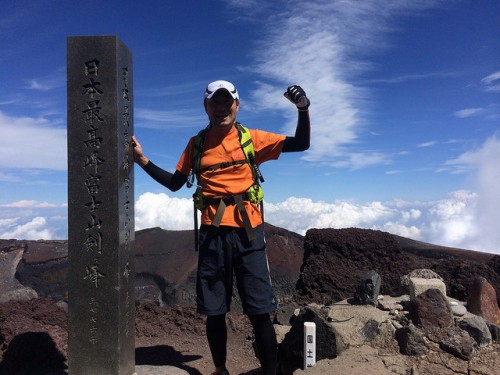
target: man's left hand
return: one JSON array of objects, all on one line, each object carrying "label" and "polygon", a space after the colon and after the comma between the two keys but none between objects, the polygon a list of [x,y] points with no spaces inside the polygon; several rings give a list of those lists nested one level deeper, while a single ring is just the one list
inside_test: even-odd
[{"label": "man's left hand", "polygon": [[310,105],[310,102],[306,95],[305,91],[299,86],[297,85],[293,85],[289,87],[288,87],[286,92],[284,94],[285,97],[289,100],[296,105],[299,110],[307,110]]}]

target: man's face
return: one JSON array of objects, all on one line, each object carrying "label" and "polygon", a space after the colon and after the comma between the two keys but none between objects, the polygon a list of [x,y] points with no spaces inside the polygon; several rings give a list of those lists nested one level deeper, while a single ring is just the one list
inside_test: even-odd
[{"label": "man's face", "polygon": [[205,100],[205,108],[211,124],[216,129],[228,131],[232,126],[236,119],[236,116],[239,109],[239,101],[232,98],[232,97],[228,91],[221,89],[214,94],[211,99]]}]

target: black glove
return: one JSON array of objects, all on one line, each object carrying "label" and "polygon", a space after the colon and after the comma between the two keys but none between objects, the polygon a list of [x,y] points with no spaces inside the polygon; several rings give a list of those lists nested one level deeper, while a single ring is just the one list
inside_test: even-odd
[{"label": "black glove", "polygon": [[296,105],[299,110],[305,110],[310,106],[310,102],[306,95],[305,91],[299,86],[297,85],[293,85],[289,87],[288,87],[286,92],[284,94],[285,97],[289,100]]}]

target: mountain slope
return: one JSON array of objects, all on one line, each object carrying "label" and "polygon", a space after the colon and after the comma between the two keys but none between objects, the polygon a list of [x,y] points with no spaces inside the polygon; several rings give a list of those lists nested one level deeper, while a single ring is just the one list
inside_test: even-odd
[{"label": "mountain slope", "polygon": [[[443,277],[452,296],[465,301],[467,295],[467,285],[475,275],[479,275],[489,279],[500,297],[500,256],[481,252],[439,246],[421,242],[383,232],[355,228],[339,229],[311,229],[305,237],[266,223],[267,250],[273,283],[278,300],[282,303],[293,300],[304,286],[304,280],[300,281],[301,271],[307,271],[313,279],[319,277],[320,271],[329,276],[321,281],[322,285],[315,293],[327,293],[327,299],[336,300],[345,298],[352,294],[363,272],[373,269],[383,275],[383,292],[396,293],[400,277],[416,268],[431,268]],[[135,268],[136,272],[136,299],[154,301],[161,304],[193,305],[195,300],[195,275],[198,254],[194,250],[193,230],[169,231],[158,228],[151,228],[136,232],[135,246],[136,250]],[[34,241],[0,240],[0,254],[3,260],[0,270],[3,286],[11,289],[17,286],[34,289],[39,295],[67,300],[66,272],[68,259],[67,241]],[[317,264],[307,266],[308,252],[328,247],[324,259]],[[299,292],[295,292],[297,281],[299,281]]]}]

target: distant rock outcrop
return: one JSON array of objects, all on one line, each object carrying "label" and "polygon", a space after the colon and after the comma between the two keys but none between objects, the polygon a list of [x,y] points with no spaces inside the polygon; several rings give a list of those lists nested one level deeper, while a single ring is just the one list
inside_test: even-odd
[{"label": "distant rock outcrop", "polygon": [[37,293],[31,287],[22,285],[16,277],[18,266],[23,256],[25,248],[22,243],[17,246],[10,246],[1,250],[0,253],[0,303],[6,302],[10,300],[27,300],[38,297]]},{"label": "distant rock outcrop", "polygon": [[[382,277],[380,294],[395,295],[408,292],[402,289],[400,278],[417,269],[427,269],[440,275],[445,281],[449,296],[466,301],[471,284],[476,277],[484,277],[492,285],[500,302],[500,255],[496,255],[427,244],[379,231],[353,228],[343,229],[310,229],[305,237],[266,223],[266,237],[269,262],[276,295],[282,305],[294,300],[302,305],[312,302],[328,304],[353,296],[362,275],[372,269]],[[194,251],[193,231],[167,231],[157,227],[136,232],[136,299],[156,302],[162,305],[189,305],[195,302],[194,288],[198,254]],[[29,299],[38,296],[67,300],[67,284],[66,279],[68,256],[67,241],[36,241],[0,240],[0,299]],[[239,305],[236,299],[235,308]]]},{"label": "distant rock outcrop", "polygon": [[[187,306],[195,303],[195,288],[197,261],[198,254],[194,249],[193,231],[168,231],[157,228],[153,228],[136,232],[136,257],[135,261],[136,277],[136,299],[153,301],[168,305],[176,304]],[[273,285],[277,300],[281,303],[292,301],[303,258],[303,236],[271,225],[266,223],[265,230],[268,257]],[[234,292],[233,308],[240,310],[238,292]]]},{"label": "distant rock outcrop", "polygon": [[[187,306],[195,303],[195,284],[198,253],[194,249],[193,230],[169,231],[158,228],[152,228],[136,232],[135,249],[135,269],[136,301],[150,301],[163,305],[178,305]],[[0,240],[0,298],[4,300],[15,300],[42,297],[51,297],[57,300],[67,300],[68,241],[34,241]],[[293,297],[303,258],[303,236],[266,223],[265,229],[268,256],[273,284],[277,299],[280,303],[289,302]],[[232,307],[239,309],[239,302],[236,297]]]},{"label": "distant rock outcrop", "polygon": [[496,255],[476,252],[474,258],[470,256],[471,251],[441,247],[401,238],[386,232],[354,228],[346,229],[312,229],[306,232],[304,244],[304,260],[297,286],[296,299],[301,305],[313,302],[327,305],[351,297],[355,292],[362,275],[369,270],[375,270],[381,277],[382,281],[380,293],[388,295],[399,295],[407,291],[402,290],[401,277],[417,269],[429,269],[440,275],[445,281],[449,296],[466,302],[471,282],[478,276],[486,278],[493,286],[500,300],[500,255]]}]

